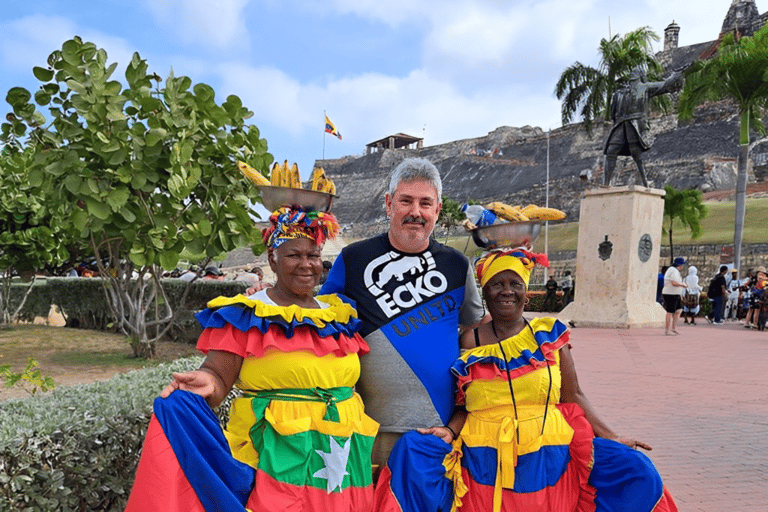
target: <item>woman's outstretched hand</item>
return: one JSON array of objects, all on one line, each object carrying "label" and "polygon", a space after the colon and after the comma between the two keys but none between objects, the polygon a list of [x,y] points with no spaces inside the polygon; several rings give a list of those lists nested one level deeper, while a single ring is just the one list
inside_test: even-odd
[{"label": "woman's outstretched hand", "polygon": [[165,399],[174,391],[178,389],[191,392],[199,395],[206,399],[212,396],[215,390],[216,382],[217,379],[210,373],[202,370],[197,370],[180,373],[172,373],[173,379],[161,392],[160,396]]},{"label": "woman's outstretched hand", "polygon": [[625,437],[618,437],[614,440],[629,447],[634,449],[643,448],[644,450],[651,451],[652,447],[645,443],[631,438]]}]

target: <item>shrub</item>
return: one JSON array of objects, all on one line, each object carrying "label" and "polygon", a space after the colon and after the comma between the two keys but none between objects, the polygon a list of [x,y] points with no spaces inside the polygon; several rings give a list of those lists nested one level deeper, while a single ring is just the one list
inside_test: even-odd
[{"label": "shrub", "polygon": [[153,400],[169,381],[171,372],[198,368],[203,358],[193,357],[119,375],[108,381],[57,389],[49,394],[0,402],[0,510],[49,511],[94,511],[123,510],[132,485],[143,441],[151,414]]},{"label": "shrub", "polygon": [[[105,300],[101,278],[46,278],[37,281],[20,315],[21,319],[30,321],[39,316],[47,317],[52,304],[58,305],[66,319],[68,326],[101,330],[107,330],[113,323],[112,314]],[[168,338],[173,340],[194,343],[201,331],[194,317],[194,313],[205,308],[207,302],[219,296],[234,296],[245,291],[248,286],[246,282],[201,280],[194,282],[183,305],[181,299],[188,282],[177,279],[163,279],[163,286],[176,316],[173,327],[169,332]],[[12,285],[11,297],[18,301],[26,290],[27,284],[19,282]]]}]

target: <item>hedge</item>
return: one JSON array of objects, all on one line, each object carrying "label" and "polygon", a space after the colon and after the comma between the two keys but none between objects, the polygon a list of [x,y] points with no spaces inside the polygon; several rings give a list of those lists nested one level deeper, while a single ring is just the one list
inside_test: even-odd
[{"label": "hedge", "polygon": [[[124,509],[133,481],[141,448],[151,414],[152,401],[169,381],[171,372],[197,368],[203,357],[193,357],[119,375],[108,381],[62,388],[47,394],[21,399],[11,399],[0,403],[0,510],[43,511],[115,511]],[[227,411],[219,411],[220,417]]]},{"label": "hedge", "polygon": [[[52,305],[57,305],[67,320],[67,326],[103,330],[107,330],[114,322],[110,309],[105,300],[101,278],[43,278],[36,281],[20,315],[20,319],[30,321],[37,317],[47,317]],[[169,335],[171,339],[194,343],[200,332],[193,313],[205,308],[207,302],[219,296],[233,296],[244,292],[249,285],[245,282],[231,281],[198,280],[190,285],[191,289],[184,304],[181,304],[181,297],[189,283],[178,279],[164,279],[162,283],[171,305],[177,316]],[[14,282],[11,287],[11,304],[17,304],[29,285],[21,282]]]}]

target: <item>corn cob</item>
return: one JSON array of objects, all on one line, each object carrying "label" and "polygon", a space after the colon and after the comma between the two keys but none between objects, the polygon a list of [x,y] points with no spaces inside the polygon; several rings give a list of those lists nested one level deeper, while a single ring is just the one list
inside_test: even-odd
[{"label": "corn cob", "polygon": [[259,172],[246,163],[239,161],[237,163],[238,168],[245,177],[255,185],[263,186],[264,185],[270,186],[271,182]]}]

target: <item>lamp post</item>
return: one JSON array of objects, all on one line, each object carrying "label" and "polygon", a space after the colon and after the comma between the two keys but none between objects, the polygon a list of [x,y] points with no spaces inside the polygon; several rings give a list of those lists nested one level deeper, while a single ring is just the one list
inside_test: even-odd
[{"label": "lamp post", "polygon": [[[546,170],[545,207],[549,209],[549,193],[550,171],[550,137],[551,127],[547,133],[547,151]],[[544,249],[544,253],[548,255],[548,221],[545,221],[545,232]],[[546,284],[548,278],[548,268],[544,266],[544,283]]]}]

